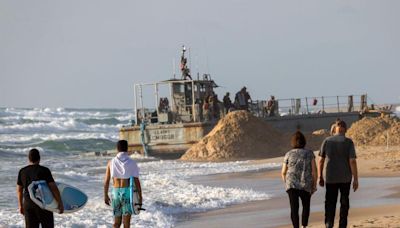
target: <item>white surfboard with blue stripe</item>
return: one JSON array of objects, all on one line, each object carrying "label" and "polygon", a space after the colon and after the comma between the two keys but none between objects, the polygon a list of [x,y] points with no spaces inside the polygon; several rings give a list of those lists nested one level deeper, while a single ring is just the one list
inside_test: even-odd
[{"label": "white surfboard with blue stripe", "polygon": [[[28,190],[31,200],[41,208],[46,210],[56,212],[60,212],[57,208],[58,204],[54,198],[45,180],[40,180],[38,181],[34,181],[28,186]],[[63,183],[55,182],[60,192],[61,198],[63,202],[64,206],[64,213],[71,213],[82,209],[87,202],[88,198],[86,194],[77,188]]]}]

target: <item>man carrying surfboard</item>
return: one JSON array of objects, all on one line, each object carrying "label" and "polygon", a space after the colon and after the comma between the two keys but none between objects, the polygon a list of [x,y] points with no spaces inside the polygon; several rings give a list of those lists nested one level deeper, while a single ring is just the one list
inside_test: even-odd
[{"label": "man carrying surfboard", "polygon": [[40,152],[36,149],[31,149],[28,156],[29,158],[29,165],[23,168],[19,171],[17,183],[17,193],[19,209],[19,212],[24,215],[25,219],[25,223],[26,227],[39,227],[39,224],[41,224],[43,228],[48,227],[54,227],[54,221],[53,212],[42,209],[36,204],[32,201],[29,195],[28,187],[33,181],[42,180],[46,181],[54,197],[58,204],[58,209],[60,213],[63,213],[64,209],[63,203],[61,199],[60,193],[53,178],[50,170],[46,167],[39,165],[40,159]]},{"label": "man carrying surfboard", "polygon": [[[120,227],[122,222],[125,228],[130,227],[130,221],[132,213],[138,214],[142,204],[142,196],[139,178],[139,169],[135,161],[131,159],[127,151],[128,149],[128,144],[126,140],[118,140],[117,147],[118,153],[107,165],[104,183],[104,200],[107,205],[112,205],[114,218],[114,227]],[[112,199],[110,199],[108,194],[110,179],[113,178]]]}]

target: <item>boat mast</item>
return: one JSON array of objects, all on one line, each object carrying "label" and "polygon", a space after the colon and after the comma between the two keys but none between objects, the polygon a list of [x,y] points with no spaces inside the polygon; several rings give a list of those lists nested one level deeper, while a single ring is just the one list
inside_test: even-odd
[{"label": "boat mast", "polygon": [[183,44],[182,49],[181,64],[180,66],[182,74],[182,78],[180,79],[185,80],[188,78],[191,80],[192,80],[192,78],[190,74],[190,70],[187,65],[187,58],[185,56],[186,48]]},{"label": "boat mast", "polygon": [[176,65],[175,58],[173,58],[173,79],[176,79]]},{"label": "boat mast", "polygon": [[136,84],[134,84],[134,111],[135,125],[139,124],[138,123],[138,118],[137,113],[138,115],[137,108],[137,97]]}]

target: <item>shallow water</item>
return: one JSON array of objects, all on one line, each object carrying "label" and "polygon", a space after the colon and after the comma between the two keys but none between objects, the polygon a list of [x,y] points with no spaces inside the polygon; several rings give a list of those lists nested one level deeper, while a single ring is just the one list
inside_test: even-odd
[{"label": "shallow water", "polygon": [[[264,178],[246,173],[239,175],[217,175],[193,178],[194,183],[215,187],[239,187],[246,186],[260,192],[267,192],[271,194],[270,200],[233,206],[227,209],[217,210],[219,211],[192,214],[182,218],[176,225],[176,227],[184,228],[188,227],[192,228],[211,227],[257,227],[255,228],[290,226],[290,209],[289,200],[284,189],[284,185],[279,178]],[[360,188],[355,192],[351,191],[350,196],[351,214],[352,208],[359,208],[372,207],[382,205],[400,204],[400,199],[392,195],[398,192],[399,177],[369,177],[367,178],[360,178]],[[318,186],[318,191],[314,193],[311,199],[311,212],[319,212],[324,213],[325,189]],[[339,198],[337,208],[339,208]]]},{"label": "shallow water", "polygon": [[[36,147],[41,149],[41,164],[50,168],[56,181],[68,183],[81,189],[90,197],[86,206],[81,210],[71,214],[55,215],[55,222],[57,227],[110,227],[113,219],[111,208],[105,205],[103,201],[103,180],[108,157],[85,156],[85,151],[102,151],[112,149],[118,139],[118,130],[121,125],[128,124],[132,117],[130,110],[74,109],[56,108],[28,109],[0,108],[0,189],[4,192],[0,196],[0,226],[19,227],[24,227],[23,217],[17,211],[17,201],[15,189],[18,170],[27,164],[27,153],[29,148]],[[133,218],[136,227],[173,227],[176,223],[177,218],[183,214],[210,210],[225,207],[229,205],[258,200],[268,199],[271,195],[267,192],[253,190],[249,187],[229,187],[209,186],[198,183],[194,184],[190,182],[191,178],[221,173],[257,171],[270,169],[279,166],[275,164],[253,164],[248,161],[219,163],[195,163],[167,160],[169,161],[158,160],[138,159],[144,199],[144,207],[148,210]]]}]

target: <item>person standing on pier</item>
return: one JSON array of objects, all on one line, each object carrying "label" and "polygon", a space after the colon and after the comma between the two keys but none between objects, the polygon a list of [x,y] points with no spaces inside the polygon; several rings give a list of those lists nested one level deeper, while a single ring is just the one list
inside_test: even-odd
[{"label": "person standing on pier", "polygon": [[243,87],[240,91],[236,93],[235,98],[235,104],[239,110],[243,110],[250,111],[248,110],[249,106],[249,100],[251,103],[251,98],[249,93],[247,92],[247,88],[245,87]]},{"label": "person standing on pier", "polygon": [[275,116],[276,105],[276,101],[274,96],[271,96],[270,100],[268,100],[267,105],[267,109],[269,113],[268,116],[273,117],[271,116]]},{"label": "person standing on pier", "polygon": [[232,102],[230,98],[230,94],[228,91],[224,97],[223,97],[224,113],[225,114],[227,114],[231,108],[232,106]]}]

